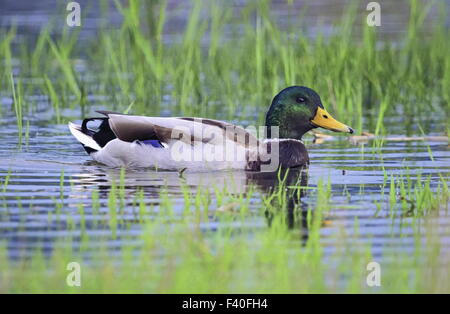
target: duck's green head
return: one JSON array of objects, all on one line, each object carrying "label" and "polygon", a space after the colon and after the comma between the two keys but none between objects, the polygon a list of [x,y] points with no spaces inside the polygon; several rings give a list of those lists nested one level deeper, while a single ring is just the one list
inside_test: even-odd
[{"label": "duck's green head", "polygon": [[[286,138],[301,139],[305,133],[314,128],[320,127],[337,132],[354,133],[353,129],[334,119],[324,108],[319,95],[313,90],[309,88],[301,86],[292,86],[282,90],[273,100],[266,117],[266,127],[279,126],[279,138]],[[274,132],[270,133],[270,127],[267,135],[275,136]]]}]

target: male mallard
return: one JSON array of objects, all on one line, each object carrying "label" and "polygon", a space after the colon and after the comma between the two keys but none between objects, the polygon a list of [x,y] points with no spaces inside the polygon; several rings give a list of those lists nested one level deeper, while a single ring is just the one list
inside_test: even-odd
[{"label": "male mallard", "polygon": [[[100,111],[106,117],[84,119],[81,126],[69,122],[70,131],[94,160],[110,166],[153,167],[170,170],[207,170],[238,169],[256,171],[267,171],[276,170],[279,166],[286,168],[303,166],[309,163],[308,153],[301,139],[304,134],[314,128],[320,127],[337,132],[353,133],[353,129],[335,120],[324,108],[318,94],[310,88],[299,86],[293,86],[284,89],[274,98],[266,116],[266,123],[268,139],[259,140],[249,128],[245,129],[225,122],[211,119],[180,117],[172,118],[136,116]],[[99,119],[101,123],[96,131],[87,127],[88,122]]]}]

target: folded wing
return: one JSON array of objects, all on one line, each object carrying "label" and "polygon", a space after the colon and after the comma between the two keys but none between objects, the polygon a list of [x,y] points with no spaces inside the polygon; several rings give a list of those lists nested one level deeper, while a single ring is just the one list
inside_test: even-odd
[{"label": "folded wing", "polygon": [[176,140],[180,140],[193,145],[197,143],[207,143],[215,145],[223,145],[225,140],[247,147],[257,147],[259,142],[255,135],[240,127],[221,121],[209,119],[181,117],[182,118],[173,118],[151,117],[126,115],[102,111],[101,113],[108,116],[110,128],[119,139],[128,142],[150,140],[158,140],[166,143]]}]

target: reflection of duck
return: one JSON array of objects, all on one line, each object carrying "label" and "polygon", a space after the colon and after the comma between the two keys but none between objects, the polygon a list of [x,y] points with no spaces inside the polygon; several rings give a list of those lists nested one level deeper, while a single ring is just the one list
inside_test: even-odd
[{"label": "reflection of duck", "polygon": [[[266,116],[266,126],[270,128],[267,132],[271,138],[263,141],[258,140],[254,133],[237,126],[222,121],[199,118],[167,118],[124,115],[110,112],[100,111],[107,118],[85,118],[81,126],[70,123],[69,127],[72,133],[83,146],[93,159],[110,166],[149,167],[171,170],[180,170],[186,168],[190,170],[206,170],[235,169],[258,171],[266,168],[272,171],[279,166],[286,168],[303,166],[309,163],[308,153],[301,139],[304,134],[314,128],[320,127],[339,132],[354,133],[351,128],[335,120],[324,108],[318,93],[306,87],[292,86],[283,90],[274,98]],[[93,120],[102,120],[101,125],[97,131],[88,128],[87,123]]]},{"label": "reflection of duck", "polygon": [[[287,227],[291,229],[299,227],[303,236],[307,237],[307,222],[306,218],[308,209],[307,204],[303,202],[301,198],[305,196],[308,183],[308,175],[305,169],[299,168],[291,169],[274,174],[273,172],[271,175],[276,177],[272,179],[272,186],[269,185],[270,179],[268,176],[264,181],[259,181],[258,186],[263,187],[268,191],[272,190],[275,191],[280,188],[286,189],[286,197],[284,207],[276,209],[285,211]],[[275,213],[270,210],[266,210],[265,213],[269,226],[271,225]],[[281,181],[276,178],[283,178]],[[278,182],[274,186],[273,182]]]},{"label": "reflection of duck", "polygon": [[[307,237],[307,204],[300,199],[305,196],[308,183],[308,177],[306,169],[301,167],[272,172],[226,171],[213,173],[197,172],[186,172],[181,176],[176,172],[166,171],[161,173],[148,169],[131,169],[123,173],[122,180],[120,170],[99,165],[90,165],[85,167],[82,173],[71,175],[72,194],[69,199],[86,198],[92,189],[97,189],[100,202],[105,203],[114,184],[119,187],[121,179],[124,186],[123,195],[126,199],[124,204],[131,210],[135,206],[134,201],[141,194],[146,205],[157,206],[161,203],[161,192],[166,191],[172,200],[183,199],[183,189],[186,187],[194,189],[202,189],[213,194],[217,191],[225,191],[231,194],[244,194],[250,191],[254,191],[253,186],[266,195],[275,192],[280,188],[288,188],[284,206],[274,203],[270,210],[266,209],[265,214],[268,225],[271,226],[274,215],[280,214],[285,215],[288,228],[299,230],[305,241]],[[232,208],[239,207],[239,204],[234,204]]]},{"label": "reflection of duck", "polygon": [[[279,182],[280,173],[276,172],[227,171],[217,172],[184,172],[181,176],[178,172],[168,171],[157,171],[148,169],[130,169],[123,173],[123,182],[125,190],[130,192],[131,196],[136,192],[142,190],[146,195],[157,197],[162,189],[166,189],[170,193],[182,193],[182,186],[191,187],[196,189],[200,188],[211,192],[218,191],[226,191],[231,194],[248,193],[250,186],[255,186],[265,193],[270,192],[276,189]],[[110,168],[100,165],[96,165],[88,164],[81,173],[76,173],[71,176],[71,182],[76,190],[80,191],[86,191],[95,188],[105,192],[105,197],[114,183],[118,187],[120,183],[121,170],[114,168]],[[289,169],[288,179],[291,185],[295,184],[294,177],[300,173],[306,174],[302,167]],[[306,185],[306,181],[302,180],[302,185]]]}]

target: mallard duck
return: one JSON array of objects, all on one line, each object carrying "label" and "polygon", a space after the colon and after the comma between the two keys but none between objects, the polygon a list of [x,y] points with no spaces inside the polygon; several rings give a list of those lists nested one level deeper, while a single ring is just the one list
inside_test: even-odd
[{"label": "mallard duck", "polygon": [[[301,86],[292,86],[284,89],[275,96],[266,115],[267,139],[258,139],[254,128],[243,128],[226,122],[209,119],[185,117],[152,117],[128,115],[105,111],[97,111],[105,117],[85,118],[80,126],[69,122],[69,128],[74,137],[80,142],[88,154],[96,161],[114,167],[150,167],[169,170],[181,170],[185,169],[197,171],[206,170],[239,169],[253,171],[274,171],[280,167],[286,168],[299,167],[309,164],[309,157],[305,146],[301,140],[303,135],[310,130],[319,127],[338,132],[354,133],[353,129],[334,119],[324,108],[319,95],[312,89]],[[101,122],[96,129],[88,128],[88,123],[96,120]]]}]

